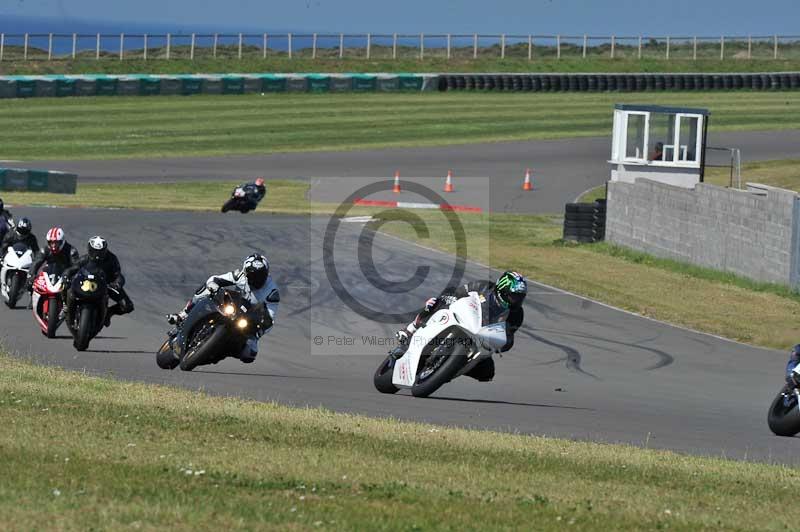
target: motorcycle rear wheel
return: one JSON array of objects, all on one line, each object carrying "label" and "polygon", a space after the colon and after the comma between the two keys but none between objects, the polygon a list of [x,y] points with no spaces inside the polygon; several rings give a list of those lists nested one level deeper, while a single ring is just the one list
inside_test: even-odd
[{"label": "motorcycle rear wheel", "polygon": [[[785,387],[777,395],[770,406],[768,414],[768,424],[771,431],[776,435],[790,437],[796,435],[800,430],[800,409],[792,392]],[[791,394],[787,405],[783,398],[785,393]]]},{"label": "motorcycle rear wheel", "polygon": [[393,375],[394,359],[388,355],[381,363],[374,374],[374,386],[379,392],[387,394],[394,394],[400,390],[392,382]]},{"label": "motorcycle rear wheel", "polygon": [[422,361],[414,384],[411,388],[412,395],[416,397],[426,397],[438,390],[443,385],[450,381],[456,374],[467,363],[466,354],[466,346],[457,339],[450,339],[454,340],[449,354],[443,354],[437,355],[436,351],[440,349],[446,349],[446,346],[440,346],[427,357],[436,356],[444,356],[446,358],[438,364],[432,372],[420,382],[420,375],[428,365]]},{"label": "motorcycle rear wheel", "polygon": [[[199,365],[203,365],[213,358],[222,349],[227,338],[227,331],[225,326],[203,323],[197,331],[193,332],[188,342],[187,351],[180,361],[180,368],[184,371],[190,371]],[[195,342],[200,343],[193,348],[192,346]],[[199,338],[198,335],[204,335]]]}]

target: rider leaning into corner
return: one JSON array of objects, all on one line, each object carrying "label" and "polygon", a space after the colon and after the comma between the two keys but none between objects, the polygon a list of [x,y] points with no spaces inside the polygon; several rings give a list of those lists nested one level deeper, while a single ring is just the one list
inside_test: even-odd
[{"label": "rider leaning into corner", "polygon": [[264,179],[261,177],[257,177],[253,183],[242,184],[240,188],[245,192],[245,197],[249,203],[251,209],[255,209],[260,201],[266,196],[266,189]]},{"label": "rider leaning into corner", "polygon": [[[438,297],[429,299],[420,313],[405,329],[398,331],[396,335],[399,345],[389,354],[396,359],[400,358],[408,348],[411,336],[420,328],[424,327],[430,317],[437,311],[448,306],[460,298],[467,297],[469,292],[477,292],[483,305],[483,312],[488,323],[507,322],[507,343],[500,349],[504,353],[513,347],[515,333],[522,325],[524,318],[522,305],[527,294],[527,284],[523,276],[516,272],[506,271],[494,282],[487,280],[473,281],[458,287],[448,287]],[[486,358],[472,369],[467,375],[481,382],[490,382],[495,376],[495,366],[492,358]]]},{"label": "rider leaning into corner", "polygon": [[[84,268],[95,271],[100,270],[104,273],[105,279],[108,284],[108,296],[116,303],[109,307],[106,313],[105,327],[109,327],[111,316],[128,314],[134,310],[134,305],[124,289],[125,279],[121,271],[120,263],[116,255],[109,250],[107,241],[100,236],[95,236],[89,239],[87,247],[87,254],[65,271],[63,276],[69,280],[79,269]],[[74,304],[70,290],[66,290],[67,298],[67,312],[71,311]]]},{"label": "rider leaning into corner", "polygon": [[239,357],[242,362],[249,363],[254,361],[258,353],[258,341],[260,337],[269,332],[272,328],[280,299],[279,291],[270,273],[269,261],[262,254],[254,253],[244,259],[241,269],[218,275],[212,275],[195,293],[192,298],[179,313],[167,315],[169,324],[179,325],[188,315],[194,305],[203,298],[212,295],[221,288],[235,286],[253,304],[263,304],[265,309],[262,322],[256,329],[255,335],[249,338]]},{"label": "rider leaning into corner", "polygon": [[38,242],[36,238],[32,233],[32,222],[27,218],[24,217],[17,221],[14,230],[7,233],[3,239],[2,244],[0,244],[0,261],[4,258],[9,247],[21,242],[31,249],[35,256],[40,253]]},{"label": "rider leaning into corner", "polygon": [[32,293],[34,280],[38,277],[40,269],[45,265],[55,265],[56,269],[51,272],[59,275],[80,261],[79,250],[66,241],[64,230],[60,227],[53,227],[46,233],[47,246],[35,259],[31,267],[26,286],[26,290]]},{"label": "rider leaning into corner", "polygon": [[790,352],[789,359],[786,368],[786,380],[789,387],[793,389],[794,388],[800,387],[800,343],[794,346]]}]

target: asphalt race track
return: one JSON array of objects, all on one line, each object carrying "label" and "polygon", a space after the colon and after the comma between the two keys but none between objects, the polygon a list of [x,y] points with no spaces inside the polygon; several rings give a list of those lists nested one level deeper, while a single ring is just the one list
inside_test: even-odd
[{"label": "asphalt race track", "polygon": [[[104,182],[170,182],[189,180],[249,179],[257,175],[273,178],[306,178],[348,177],[391,178],[397,169],[405,177],[440,177],[435,190],[440,190],[448,169],[454,170],[456,192],[446,197],[451,204],[472,204],[475,196],[484,194],[485,186],[471,192],[460,177],[490,177],[490,205],[493,211],[549,213],[562,212],[564,203],[571,201],[588,189],[602,184],[609,179],[610,171],[606,161],[610,158],[611,142],[608,136],[548,141],[534,141],[424,148],[406,148],[364,151],[299,153],[220,157],[147,159],[119,161],[26,161],[12,166],[70,171],[78,174],[81,183]],[[800,140],[800,130],[714,133],[712,124],[708,146],[741,148],[743,162],[797,157]],[[522,192],[521,187],[526,166],[533,168],[535,192]],[[335,200],[324,192],[313,199],[322,201]],[[724,154],[713,155],[715,162],[725,162]]]},{"label": "asphalt race track", "polygon": [[[498,375],[493,383],[480,383],[464,377],[445,386],[430,399],[416,399],[404,392],[394,396],[380,395],[372,386],[372,374],[386,348],[366,345],[362,337],[389,338],[397,324],[380,324],[362,317],[345,306],[330,287],[323,272],[321,241],[327,219],[208,213],[152,213],[135,211],[16,208],[13,213],[31,217],[37,236],[56,223],[64,226],[71,241],[82,246],[92,234],[102,233],[120,257],[136,310],[131,316],[117,317],[85,353],[75,352],[68,337],[48,341],[39,332],[29,310],[0,308],[5,345],[20,354],[47,363],[131,380],[173,384],[214,393],[299,405],[323,406],[338,411],[481,428],[609,442],[622,442],[730,458],[799,463],[798,440],[773,436],[766,425],[766,410],[782,381],[784,354],[750,347],[668,326],[534,284],[526,305],[526,323],[512,352],[497,360]],[[232,359],[188,373],[157,369],[154,354],[166,332],[163,314],[176,310],[208,275],[233,268],[252,248],[267,252],[283,297],[275,329],[261,341],[260,358],[249,366]],[[335,241],[336,268],[348,293],[379,311],[410,312],[447,282],[454,259],[378,233],[371,251],[377,272],[386,279],[403,280],[420,265],[429,265],[432,273],[424,285],[405,293],[387,294],[362,276],[357,261],[361,224],[343,223]],[[468,264],[466,278],[488,277],[483,267]]]}]

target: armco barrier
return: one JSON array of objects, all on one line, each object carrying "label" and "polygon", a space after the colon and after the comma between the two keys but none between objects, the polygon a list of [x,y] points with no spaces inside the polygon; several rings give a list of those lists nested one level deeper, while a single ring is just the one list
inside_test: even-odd
[{"label": "armco barrier", "polygon": [[0,190],[13,191],[24,191],[41,192],[62,193],[75,194],[77,186],[77,175],[62,172],[43,170],[35,170],[11,168],[0,168]]}]

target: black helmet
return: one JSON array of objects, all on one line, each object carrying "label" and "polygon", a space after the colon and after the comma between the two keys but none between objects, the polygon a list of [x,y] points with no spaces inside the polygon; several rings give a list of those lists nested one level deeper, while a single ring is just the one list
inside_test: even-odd
[{"label": "black helmet", "polygon": [[16,232],[21,236],[27,236],[31,234],[32,226],[31,221],[27,218],[22,217],[17,223],[16,226]]},{"label": "black helmet", "polygon": [[245,258],[243,262],[241,273],[246,275],[249,286],[253,289],[259,289],[263,287],[266,282],[269,275],[269,261],[262,254],[254,253]]},{"label": "black helmet", "polygon": [[93,261],[102,261],[107,256],[108,245],[106,240],[100,236],[94,236],[88,240],[87,250],[89,258]]},{"label": "black helmet", "polygon": [[505,271],[498,279],[495,286],[497,295],[501,303],[509,307],[517,307],[521,306],[527,294],[527,282],[521,274],[511,271]]}]

